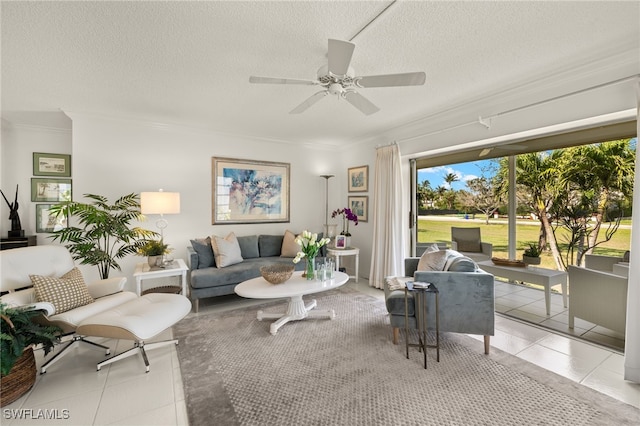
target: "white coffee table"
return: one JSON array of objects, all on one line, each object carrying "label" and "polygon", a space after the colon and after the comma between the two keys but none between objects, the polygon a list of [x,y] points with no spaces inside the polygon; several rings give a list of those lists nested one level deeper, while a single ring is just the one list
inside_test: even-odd
[{"label": "white coffee table", "polygon": [[333,309],[325,310],[312,310],[318,305],[314,298],[306,307],[301,296],[321,292],[340,287],[349,280],[347,274],[340,272],[334,272],[334,278],[325,281],[315,280],[309,281],[302,277],[302,271],[296,271],[290,279],[281,284],[271,284],[261,277],[242,282],[235,287],[235,293],[245,298],[266,299],[290,298],[286,313],[266,313],[261,310],[257,311],[257,319],[277,319],[270,327],[270,334],[275,335],[280,327],[291,321],[300,320],[310,317],[335,319],[335,313]]},{"label": "white coffee table", "polygon": [[491,274],[512,280],[516,280],[540,285],[544,286],[546,311],[546,315],[550,316],[550,288],[551,286],[560,284],[562,293],[564,307],[567,307],[567,272],[537,267],[522,267],[495,265],[491,260],[478,262],[479,267],[483,270]]}]

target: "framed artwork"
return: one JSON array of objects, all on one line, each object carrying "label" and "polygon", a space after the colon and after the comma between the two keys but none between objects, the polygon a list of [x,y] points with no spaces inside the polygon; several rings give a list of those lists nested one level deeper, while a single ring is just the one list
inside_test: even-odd
[{"label": "framed artwork", "polygon": [[359,222],[368,222],[368,196],[348,196],[348,207],[353,213],[357,215]]},{"label": "framed artwork", "polygon": [[348,171],[348,192],[368,192],[368,165],[349,168]]},{"label": "framed artwork", "polygon": [[71,155],[65,154],[43,153],[33,152],[33,176],[46,176],[69,177],[71,176]]},{"label": "framed artwork", "polygon": [[290,186],[290,163],[283,163],[212,157],[212,224],[289,222],[290,204],[289,200]]},{"label": "framed artwork", "polygon": [[72,197],[72,183],[71,179],[34,178],[31,178],[31,201],[36,202],[52,202],[71,201]]},{"label": "framed artwork", "polygon": [[337,235],[335,238],[335,248],[340,249],[344,249],[346,246],[346,236],[342,235]]},{"label": "framed artwork", "polygon": [[66,215],[64,216],[57,217],[51,214],[50,214],[49,210],[53,204],[36,204],[36,233],[49,233],[65,228],[67,225],[67,219]]}]

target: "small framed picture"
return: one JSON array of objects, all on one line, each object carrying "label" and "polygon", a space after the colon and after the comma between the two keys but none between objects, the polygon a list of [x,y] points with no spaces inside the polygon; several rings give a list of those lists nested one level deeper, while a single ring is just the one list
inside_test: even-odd
[{"label": "small framed picture", "polygon": [[368,192],[368,165],[349,168],[348,171],[348,192]]},{"label": "small framed picture", "polygon": [[346,236],[342,235],[339,235],[335,237],[335,248],[340,249],[344,249],[346,246]]},{"label": "small framed picture", "polygon": [[65,154],[43,153],[33,152],[33,176],[40,176],[71,177],[71,155]]},{"label": "small framed picture", "polygon": [[62,229],[67,226],[67,220],[66,216],[61,216],[57,217],[51,214],[49,210],[53,204],[36,204],[36,233],[50,233]]},{"label": "small framed picture", "polygon": [[72,192],[71,179],[34,178],[31,178],[31,201],[36,202],[51,202],[72,201]]},{"label": "small framed picture", "polygon": [[359,222],[368,222],[368,196],[348,196],[348,206],[351,211],[357,215]]}]

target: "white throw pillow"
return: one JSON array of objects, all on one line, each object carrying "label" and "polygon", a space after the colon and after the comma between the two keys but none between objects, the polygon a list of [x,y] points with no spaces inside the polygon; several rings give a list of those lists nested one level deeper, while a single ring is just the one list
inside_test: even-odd
[{"label": "white throw pillow", "polygon": [[301,251],[301,247],[295,241],[296,236],[292,231],[287,230],[284,235],[283,241],[281,249],[281,257],[286,257],[291,258],[296,257],[297,253]]},{"label": "white throw pillow", "polygon": [[215,258],[216,267],[221,268],[242,262],[243,260],[240,247],[237,239],[234,233],[232,232],[223,238],[213,235],[211,238],[211,242]]},{"label": "white throw pillow", "polygon": [[440,250],[438,251],[429,252],[425,251],[421,257],[418,264],[417,269],[419,271],[443,271],[448,257],[448,250]]}]

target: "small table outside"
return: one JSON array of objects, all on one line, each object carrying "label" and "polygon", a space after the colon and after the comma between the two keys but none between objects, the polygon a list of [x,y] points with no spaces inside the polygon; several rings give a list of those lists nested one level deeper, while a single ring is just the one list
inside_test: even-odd
[{"label": "small table outside", "polygon": [[496,265],[491,261],[486,261],[478,262],[479,267],[483,270],[494,275],[506,278],[510,280],[517,280],[544,286],[545,297],[546,315],[550,315],[550,286],[560,284],[563,298],[563,304],[566,309],[567,305],[567,272],[537,267],[520,267]]},{"label": "small table outside", "polygon": [[356,283],[358,282],[359,270],[359,248],[353,247],[349,247],[342,249],[327,247],[327,255],[335,257],[336,271],[339,271],[340,263],[340,257],[345,256],[355,256],[355,275],[348,277],[350,278],[354,278]]},{"label": "small table outside", "polygon": [[[142,281],[148,279],[152,279],[164,277],[178,276],[181,277],[181,291],[182,295],[187,296],[187,274],[188,268],[183,259],[175,259],[172,263],[163,268],[156,267],[151,268],[148,263],[138,263],[133,275],[136,280],[136,292],[139,297],[142,293]],[[164,289],[167,287],[159,287],[159,289]],[[148,290],[153,291],[153,288]]]},{"label": "small table outside", "polygon": [[261,277],[245,281],[237,285],[234,290],[239,296],[257,299],[267,299],[290,298],[286,313],[266,313],[261,310],[257,311],[257,319],[278,319],[270,327],[270,334],[275,335],[280,327],[291,321],[300,320],[310,317],[335,319],[335,313],[333,309],[325,310],[312,310],[318,305],[315,299],[305,306],[302,296],[321,292],[340,287],[347,282],[349,278],[345,273],[335,272],[333,278],[323,281],[317,280],[308,280],[302,277],[302,271],[296,271],[290,279],[281,284],[271,284]]}]

